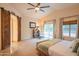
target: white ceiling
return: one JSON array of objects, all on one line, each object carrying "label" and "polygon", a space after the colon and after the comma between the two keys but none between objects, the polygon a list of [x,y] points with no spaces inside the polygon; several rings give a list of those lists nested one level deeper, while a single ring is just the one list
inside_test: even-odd
[{"label": "white ceiling", "polygon": [[[15,8],[15,12],[16,11],[22,15],[22,16],[26,17],[30,17],[36,19],[38,19],[43,16],[46,15],[52,11],[61,9],[73,6],[78,5],[79,5],[79,4],[71,3],[70,4],[66,3],[65,4],[63,3],[57,3],[59,4],[55,3],[41,3],[40,7],[41,6],[45,6],[49,5],[51,7],[42,9],[45,10],[45,13],[44,13],[40,11],[36,12],[38,13],[34,12],[34,10],[28,10],[26,9],[33,6],[26,4],[28,3],[10,3],[8,4],[0,4],[1,7],[2,5],[9,6],[13,8],[14,10]],[[36,3],[32,3],[35,5],[36,5]],[[3,7],[4,7],[4,6],[3,6]]]}]

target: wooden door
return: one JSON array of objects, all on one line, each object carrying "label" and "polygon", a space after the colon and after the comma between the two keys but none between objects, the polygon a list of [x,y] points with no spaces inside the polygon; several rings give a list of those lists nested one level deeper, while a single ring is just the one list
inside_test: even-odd
[{"label": "wooden door", "polygon": [[79,38],[79,19],[77,20],[78,28],[77,38]]},{"label": "wooden door", "polygon": [[1,11],[1,35],[2,39],[1,37],[2,41],[1,39],[2,43],[2,49],[4,49],[10,46],[10,12],[3,9]]},{"label": "wooden door", "polygon": [[21,17],[17,17],[18,19],[18,41],[21,41]]}]

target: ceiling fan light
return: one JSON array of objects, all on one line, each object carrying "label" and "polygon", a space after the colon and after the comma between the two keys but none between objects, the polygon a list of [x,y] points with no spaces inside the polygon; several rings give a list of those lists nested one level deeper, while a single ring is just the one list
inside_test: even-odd
[{"label": "ceiling fan light", "polygon": [[35,10],[37,11],[41,8],[38,7],[36,7]]}]

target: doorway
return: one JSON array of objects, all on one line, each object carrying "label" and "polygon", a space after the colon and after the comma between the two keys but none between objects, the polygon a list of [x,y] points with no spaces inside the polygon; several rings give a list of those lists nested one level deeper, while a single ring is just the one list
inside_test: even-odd
[{"label": "doorway", "polygon": [[44,26],[44,38],[49,38],[47,39],[52,38],[54,37],[54,25],[51,23],[46,23]]}]

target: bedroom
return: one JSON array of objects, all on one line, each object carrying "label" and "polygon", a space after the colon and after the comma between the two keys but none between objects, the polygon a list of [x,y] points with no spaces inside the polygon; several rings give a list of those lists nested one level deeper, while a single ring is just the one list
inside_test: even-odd
[{"label": "bedroom", "polygon": [[[12,35],[9,42],[10,44],[10,48],[6,49],[5,49],[2,51],[1,52],[2,56],[3,55],[7,54],[5,53],[9,51],[11,53],[8,55],[28,56],[28,55],[31,56],[37,56],[40,54],[37,53],[39,53],[38,49],[41,43],[39,42],[45,41],[47,42],[43,44],[46,44],[44,45],[49,44],[44,48],[46,48],[46,52],[44,53],[41,52],[40,55],[48,55],[53,55],[52,53],[54,52],[54,56],[55,55],[77,55],[77,50],[76,53],[74,53],[69,50],[68,49],[69,54],[65,54],[65,52],[67,52],[65,48],[64,50],[62,49],[67,46],[63,46],[66,44],[68,47],[72,41],[78,39],[79,37],[79,19],[78,21],[79,15],[79,4],[75,3],[70,3],[72,4],[67,3],[63,4],[65,3],[41,3],[40,6],[51,6],[48,8],[44,8],[44,12],[43,12],[39,10],[36,12],[33,10],[27,10],[27,8],[34,7],[26,3],[3,3],[1,4],[0,2],[0,7],[4,8],[6,10],[10,11],[12,19],[14,19],[12,24],[10,25],[13,26],[13,27],[11,27],[11,30],[12,32],[9,33],[11,34],[13,33],[12,29],[13,28],[15,33],[14,32],[13,37]],[[30,28],[29,23],[30,25],[30,21],[31,22],[35,23],[35,26],[39,26],[40,34],[41,38],[40,36],[40,40],[39,38],[34,38],[32,37],[33,33],[31,32],[33,32],[33,28]],[[17,31],[20,31],[20,30],[16,31],[17,29],[17,25],[18,27],[17,23],[16,18],[17,20],[17,15],[19,20],[21,16],[21,20],[20,23],[21,21],[20,25],[21,23],[21,28],[18,28],[22,30],[21,31],[21,33]],[[2,40],[1,37],[1,33],[0,35],[0,45],[2,41],[1,40]],[[59,52],[57,49],[59,49],[61,51],[61,50],[64,52]],[[49,48],[51,49],[47,48],[52,44],[53,45]],[[37,3],[34,4],[33,2],[33,5],[37,5]],[[18,34],[17,36],[17,32],[20,33],[20,35]],[[20,38],[20,41],[16,39]],[[12,42],[11,39],[14,39]],[[55,51],[52,50],[54,50],[56,49],[57,50]],[[52,52],[51,54],[50,51],[52,51]],[[57,40],[54,39],[59,39]],[[57,47],[62,47],[60,48]],[[0,23],[1,25],[1,21]],[[1,32],[1,28],[0,30]],[[64,40],[62,40],[63,38]],[[49,40],[47,41],[45,40]],[[65,40],[65,42],[63,41]],[[1,50],[1,46],[0,48]],[[47,52],[48,50],[49,52]],[[23,12],[24,11],[26,12]],[[63,42],[60,42],[61,41]],[[5,42],[4,43],[5,45]],[[56,54],[55,53],[56,52]]]}]

